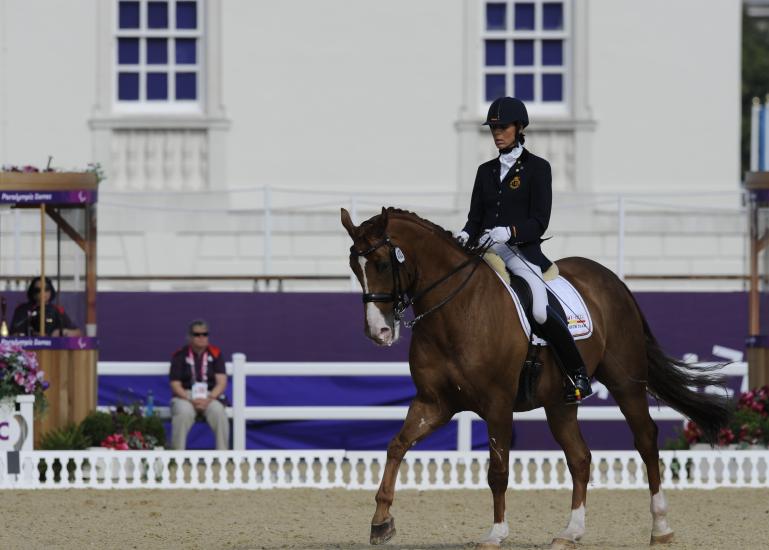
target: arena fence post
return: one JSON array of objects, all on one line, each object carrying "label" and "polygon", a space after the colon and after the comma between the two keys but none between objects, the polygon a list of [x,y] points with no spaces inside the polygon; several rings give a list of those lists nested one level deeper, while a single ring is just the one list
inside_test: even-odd
[{"label": "arena fence post", "polygon": [[[268,184],[264,189],[264,202],[263,206],[264,210],[264,264],[263,271],[265,275],[271,274],[272,270],[271,262],[272,258],[272,195],[270,186]],[[269,281],[265,284],[269,285]]]},{"label": "arena fence post", "polygon": [[460,452],[468,452],[472,450],[472,413],[467,411],[458,413],[457,442],[457,450]]},{"label": "arena fence post", "polygon": [[233,408],[233,412],[232,416],[233,426],[233,450],[246,450],[246,422],[245,417],[246,397],[246,378],[245,374],[246,358],[245,354],[241,353],[236,353],[232,354],[233,370],[232,380]]},{"label": "arena fence post", "polygon": [[624,195],[620,194],[617,199],[618,219],[617,257],[617,269],[616,274],[620,279],[624,281],[624,248],[625,226],[625,200]]}]

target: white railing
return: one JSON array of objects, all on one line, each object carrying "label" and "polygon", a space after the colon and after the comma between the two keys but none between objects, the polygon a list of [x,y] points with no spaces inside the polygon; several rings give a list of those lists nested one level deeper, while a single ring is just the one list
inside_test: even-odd
[{"label": "white railing", "polygon": [[[228,414],[233,420],[233,448],[238,451],[244,450],[246,441],[246,422],[250,420],[404,420],[409,407],[403,406],[246,406],[246,377],[251,376],[409,376],[408,362],[380,363],[357,362],[343,363],[311,363],[277,362],[247,363],[245,354],[234,353],[231,363],[227,363],[227,373],[231,376],[233,401],[232,407],[228,407]],[[120,362],[98,362],[98,375],[167,375],[169,366],[166,362],[125,363]],[[457,452],[469,452],[472,448],[472,422],[481,419],[475,413],[463,412],[455,415],[452,420],[458,422],[457,439]],[[580,407],[578,414],[580,420],[625,420],[617,406],[595,406],[588,403]],[[669,407],[650,407],[649,411],[654,420],[685,420],[681,414]],[[728,365],[723,369],[724,374],[743,377],[742,387],[747,389],[747,363],[740,362]],[[515,414],[515,421],[546,421],[543,408]],[[596,396],[590,400],[597,401],[608,398],[608,392],[602,384],[594,381],[593,386]],[[155,407],[161,417],[170,418],[170,412],[168,407]]]},{"label": "white railing", "polygon": [[[8,474],[5,452],[0,455],[0,489],[138,488],[201,489],[339,488],[373,490],[378,486],[386,458],[385,451],[307,450],[228,451],[116,451],[104,449],[91,451],[20,451],[20,473]],[[707,489],[719,487],[748,488],[769,488],[769,450],[662,451],[659,456],[665,489]],[[397,487],[401,489],[487,489],[488,451],[407,452],[399,472]],[[562,451],[512,451],[510,455],[510,489],[571,489],[571,479]],[[636,451],[593,451],[590,487],[608,489],[648,489],[645,467]]]}]

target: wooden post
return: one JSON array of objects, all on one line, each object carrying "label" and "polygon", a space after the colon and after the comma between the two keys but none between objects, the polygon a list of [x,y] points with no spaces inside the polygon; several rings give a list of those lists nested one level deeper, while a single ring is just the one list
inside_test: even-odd
[{"label": "wooden post", "polygon": [[769,339],[766,334],[761,334],[761,326],[760,311],[761,305],[760,294],[759,255],[767,246],[767,233],[759,234],[759,216],[761,209],[769,210],[769,172],[747,172],[745,184],[748,195],[749,236],[750,272],[749,307],[747,350],[749,387],[754,388],[769,384]]}]

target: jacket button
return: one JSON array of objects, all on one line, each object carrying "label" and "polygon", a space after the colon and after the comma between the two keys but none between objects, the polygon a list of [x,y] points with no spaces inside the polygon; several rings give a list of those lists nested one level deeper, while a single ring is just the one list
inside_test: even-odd
[{"label": "jacket button", "polygon": [[497,206],[501,205],[500,204],[499,200],[497,203]]}]

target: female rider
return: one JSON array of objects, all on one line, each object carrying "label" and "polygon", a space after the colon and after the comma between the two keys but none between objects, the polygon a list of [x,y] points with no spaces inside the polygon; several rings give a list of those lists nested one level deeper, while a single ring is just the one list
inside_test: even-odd
[{"label": "female rider", "polygon": [[551,171],[549,162],[523,148],[525,137],[523,131],[529,123],[527,109],[520,99],[509,97],[495,99],[490,106],[485,124],[489,126],[500,156],[479,166],[475,180],[467,223],[457,238],[462,245],[480,240],[482,245],[491,240],[491,249],[503,259],[511,272],[523,278],[531,289],[533,300],[533,316],[541,333],[552,346],[556,360],[568,373],[570,381],[566,396],[568,402],[577,404],[592,392],[584,363],[567,326],[558,314],[548,306],[546,287],[541,275],[553,264],[543,254],[540,247],[541,238],[548,226],[552,206]]}]

